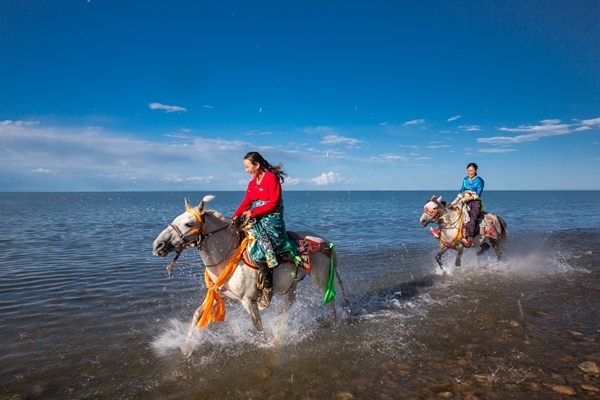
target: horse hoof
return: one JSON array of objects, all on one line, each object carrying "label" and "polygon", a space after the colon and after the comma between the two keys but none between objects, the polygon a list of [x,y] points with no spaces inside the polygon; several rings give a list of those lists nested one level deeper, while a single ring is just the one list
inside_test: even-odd
[{"label": "horse hoof", "polygon": [[180,347],[181,355],[182,359],[186,360],[189,359],[193,352],[193,349],[189,346],[184,347]]}]

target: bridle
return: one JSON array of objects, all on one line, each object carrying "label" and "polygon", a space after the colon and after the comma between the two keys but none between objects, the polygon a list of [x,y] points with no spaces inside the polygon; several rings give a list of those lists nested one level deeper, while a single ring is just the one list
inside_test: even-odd
[{"label": "bridle", "polygon": [[432,220],[436,220],[439,216],[441,209],[438,205],[438,208],[435,210],[430,210],[425,204],[424,210],[423,212],[427,214],[431,217]]},{"label": "bridle", "polygon": [[180,240],[179,246],[181,250],[177,251],[180,252],[186,249],[195,247],[200,245],[202,236],[201,232],[204,231],[205,227],[204,216],[199,214],[196,210],[190,208],[185,211],[195,216],[196,221],[201,225],[199,227],[193,229],[189,232],[187,237],[191,236],[192,240],[186,240],[186,236],[181,231],[175,224],[171,223],[169,225],[176,233]]},{"label": "bridle", "polygon": [[172,270],[180,255],[185,250],[197,247],[200,249],[204,240],[214,234],[228,228],[229,224],[225,225],[210,232],[203,233],[206,227],[204,216],[192,208],[188,208],[186,211],[194,216],[196,220],[200,225],[198,228],[191,229],[187,236],[183,234],[179,228],[175,224],[171,223],[168,226],[172,228],[179,238],[180,242],[174,258],[172,262],[167,267],[168,275],[170,279],[172,276]]}]

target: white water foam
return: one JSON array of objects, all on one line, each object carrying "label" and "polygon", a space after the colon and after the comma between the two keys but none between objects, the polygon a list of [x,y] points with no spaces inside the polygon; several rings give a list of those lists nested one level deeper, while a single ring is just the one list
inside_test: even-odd
[{"label": "white water foam", "polygon": [[[296,303],[287,313],[280,313],[282,299],[274,298],[269,308],[261,312],[263,327],[263,333],[257,332],[252,323],[251,318],[240,304],[230,301],[226,301],[227,314],[224,322],[220,323],[213,322],[206,329],[194,328],[191,339],[187,341],[187,335],[190,328],[190,321],[185,322],[177,319],[172,319],[167,322],[162,333],[151,342],[151,346],[156,354],[160,356],[172,355],[183,349],[196,353],[200,351],[206,354],[203,349],[216,347],[232,350],[239,347],[248,348],[269,348],[299,343],[311,335],[319,326],[319,304],[314,296],[304,299],[299,294]],[[210,362],[210,356],[205,361]]]}]

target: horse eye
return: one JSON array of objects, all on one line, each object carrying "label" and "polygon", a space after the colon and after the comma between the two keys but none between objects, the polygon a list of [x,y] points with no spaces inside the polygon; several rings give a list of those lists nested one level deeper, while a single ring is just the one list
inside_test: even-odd
[{"label": "horse eye", "polygon": [[189,228],[193,226],[193,224],[191,223],[186,223],[185,226]]}]

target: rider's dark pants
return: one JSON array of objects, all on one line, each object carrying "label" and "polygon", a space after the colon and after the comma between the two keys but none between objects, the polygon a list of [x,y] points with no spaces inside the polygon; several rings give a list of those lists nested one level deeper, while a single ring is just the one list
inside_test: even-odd
[{"label": "rider's dark pants", "polygon": [[478,220],[480,215],[481,207],[481,200],[474,200],[468,203],[469,209],[468,213],[470,220],[468,223],[468,233],[469,237],[473,237],[477,235],[478,227]]},{"label": "rider's dark pants", "polygon": [[273,269],[269,267],[266,263],[259,262],[255,263],[257,264],[263,276],[263,284],[264,288],[272,288],[273,276]]}]

